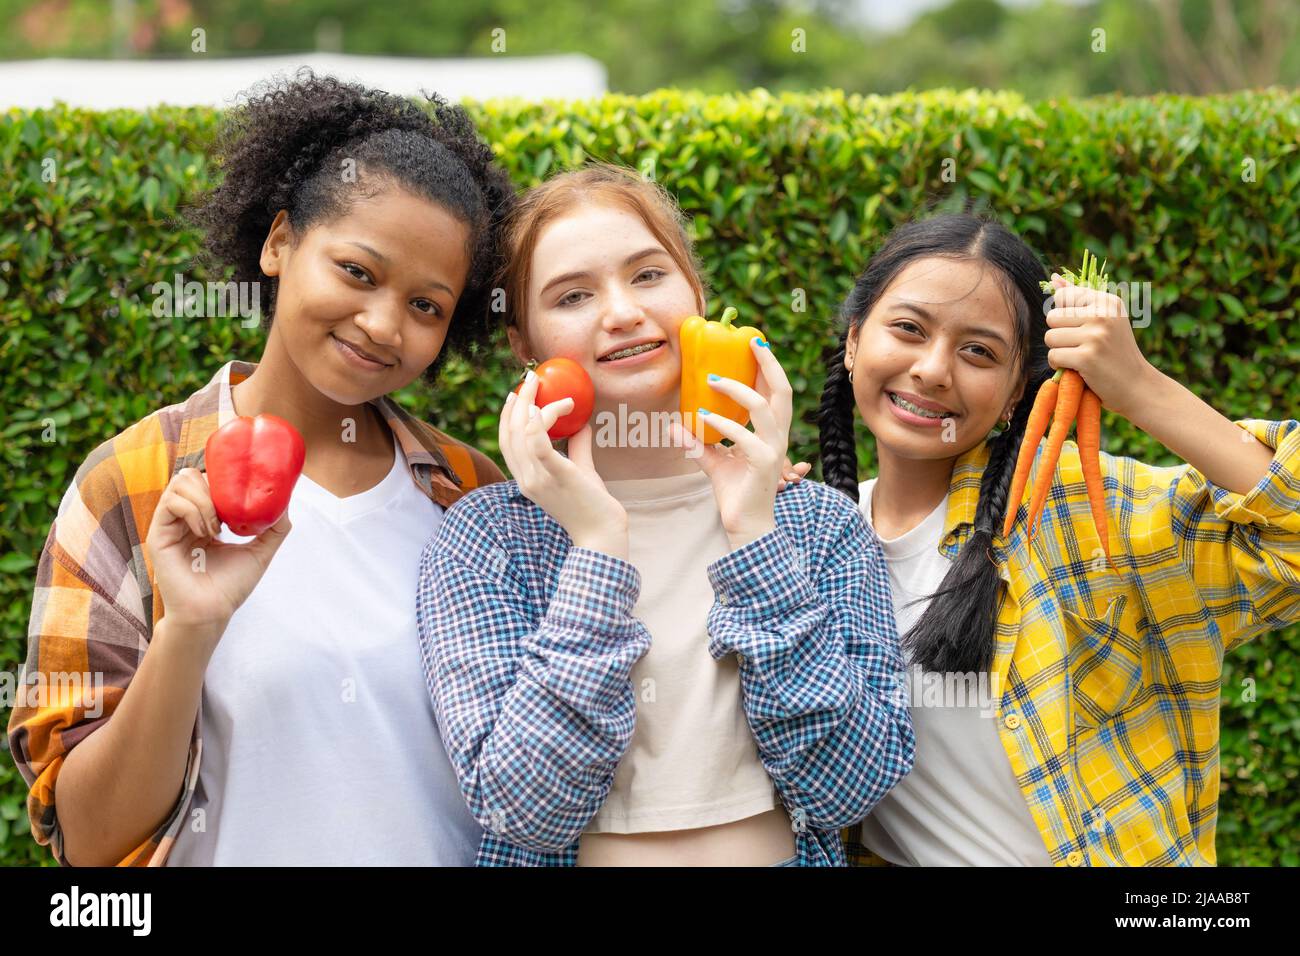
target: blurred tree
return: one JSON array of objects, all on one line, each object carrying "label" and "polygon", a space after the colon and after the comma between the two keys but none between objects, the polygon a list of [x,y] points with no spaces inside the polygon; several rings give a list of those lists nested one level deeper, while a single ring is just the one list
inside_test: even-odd
[{"label": "blurred tree", "polygon": [[1259,0],[1233,3],[1226,0],[1181,4],[1176,0],[1155,0],[1154,4],[1160,25],[1158,33],[1161,42],[1148,44],[1153,53],[1161,57],[1167,75],[1182,88],[1196,92],[1210,92],[1222,89],[1260,86],[1276,82],[1288,41],[1294,42],[1299,11],[1294,0]]},{"label": "blurred tree", "polygon": [[829,86],[870,93],[943,86],[1017,89],[1033,98],[1094,93],[1206,92],[1300,82],[1300,5],[1294,0],[1094,0],[1088,4],[1046,0],[1031,6],[1004,7],[998,0],[957,0],[921,15],[899,33],[875,35],[855,20],[855,0],[610,0],[594,5],[584,0],[408,0],[377,6],[337,0],[0,0],[0,58],[35,56],[191,56],[192,30],[203,28],[207,56],[330,50],[352,53],[442,57],[584,52],[606,64],[611,89],[637,93],[668,85],[716,91],[763,86],[775,89],[806,89]]},{"label": "blurred tree", "polygon": [[[110,5],[98,0],[0,0],[0,16],[13,26],[0,41],[0,57],[43,55],[111,56],[116,52],[114,11],[134,22],[115,31],[128,34],[131,55],[191,56],[191,30],[203,28],[207,55],[297,52],[322,48],[352,53],[437,57],[497,55],[503,41],[505,55],[584,52],[604,62],[613,89],[638,92],[669,84],[716,90],[778,84],[787,72],[813,86],[826,79],[818,46],[843,32],[849,0],[816,0],[797,11],[784,0],[728,0],[658,3],[647,0],[607,0],[595,6],[581,0],[413,0],[376,6],[341,0],[122,0]],[[796,52],[787,22],[803,29],[809,38],[805,52]],[[772,44],[784,29],[784,44]]]},{"label": "blurred tree", "polygon": [[916,21],[921,24],[930,23],[948,40],[984,40],[998,33],[1006,17],[1006,9],[996,0],[954,0],[948,6],[924,13]]}]

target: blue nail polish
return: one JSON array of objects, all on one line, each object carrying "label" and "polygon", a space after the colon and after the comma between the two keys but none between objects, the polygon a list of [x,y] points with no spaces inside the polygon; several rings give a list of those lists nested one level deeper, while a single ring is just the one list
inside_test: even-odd
[{"label": "blue nail polish", "polygon": [[698,414],[702,415],[706,415],[710,414],[709,410],[702,407],[698,409]]},{"label": "blue nail polish", "polygon": [[708,382],[714,382],[718,381],[720,377],[716,374],[710,373],[708,376]]},{"label": "blue nail polish", "polygon": [[756,344],[762,347],[770,349],[770,344],[765,340],[759,339],[755,339]]}]

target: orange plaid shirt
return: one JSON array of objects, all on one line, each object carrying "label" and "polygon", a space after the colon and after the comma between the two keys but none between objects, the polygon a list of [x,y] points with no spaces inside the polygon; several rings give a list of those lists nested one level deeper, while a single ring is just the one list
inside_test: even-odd
[{"label": "orange plaid shirt", "polygon": [[[69,751],[111,718],[148,648],[154,624],[164,612],[143,543],[158,502],[171,477],[187,466],[202,469],[207,436],[235,416],[230,389],[251,374],[256,365],[232,360],[204,387],[184,402],[158,410],[97,447],[78,470],[53,523],[38,564],[29,629],[29,644],[23,684],[35,681],[48,689],[38,705],[25,699],[33,695],[20,692],[8,728],[11,754],[30,789],[27,805],[33,837],[67,866],[55,802],[56,780]],[[505,479],[490,458],[415,418],[386,396],[371,401],[389,425],[405,454],[414,482],[430,499],[445,508],[476,487]],[[175,806],[153,835],[118,864],[162,866],[182,825],[197,782],[202,751],[200,703],[183,780]],[[70,686],[64,675],[84,675],[104,681],[95,701],[87,700],[84,687]]]}]

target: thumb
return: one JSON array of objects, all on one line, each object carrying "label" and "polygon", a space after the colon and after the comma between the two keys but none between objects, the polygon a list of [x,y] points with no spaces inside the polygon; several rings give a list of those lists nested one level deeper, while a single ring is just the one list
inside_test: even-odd
[{"label": "thumb", "polygon": [[285,513],[272,525],[255,538],[248,546],[252,550],[265,559],[268,563],[282,544],[292,527],[289,518],[288,509]]}]

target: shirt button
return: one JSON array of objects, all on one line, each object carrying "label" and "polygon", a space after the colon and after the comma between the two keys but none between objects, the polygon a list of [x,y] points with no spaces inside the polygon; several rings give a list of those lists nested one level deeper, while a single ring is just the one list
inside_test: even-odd
[{"label": "shirt button", "polygon": [[1066,861],[1069,866],[1074,867],[1080,866],[1083,862],[1083,854],[1078,851],[1072,851],[1067,856]]},{"label": "shirt button", "polygon": [[1017,714],[1013,713],[1007,715],[1004,720],[1004,725],[1009,729],[1014,730],[1018,728],[1021,722],[1020,718]]},{"label": "shirt button", "polygon": [[737,653],[736,658],[738,665],[744,665],[746,661],[745,655]]},{"label": "shirt button", "polygon": [[719,592],[718,597],[719,603],[724,605],[728,604],[728,595],[724,592]]}]

